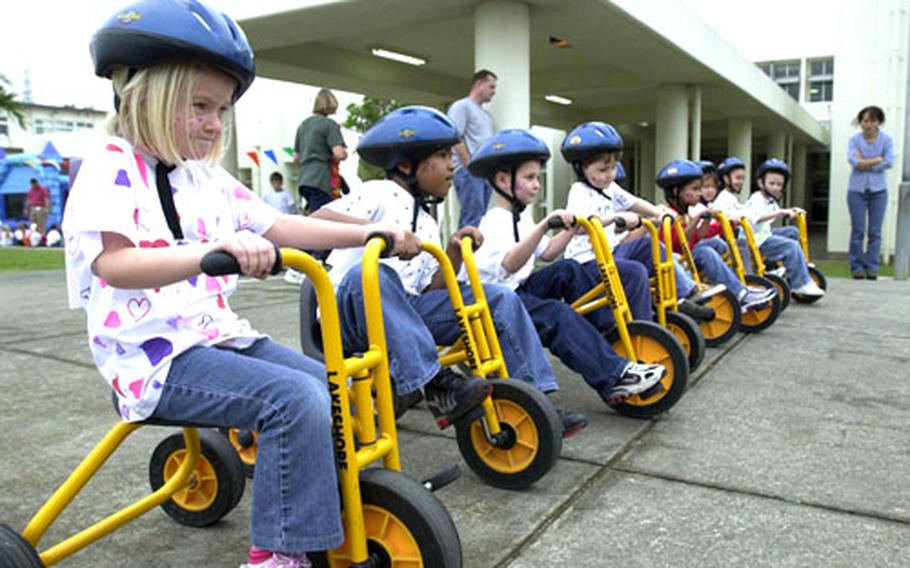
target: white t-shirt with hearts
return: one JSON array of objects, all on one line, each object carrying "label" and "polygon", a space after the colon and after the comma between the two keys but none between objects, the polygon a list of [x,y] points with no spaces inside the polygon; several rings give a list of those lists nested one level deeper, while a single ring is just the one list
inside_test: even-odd
[{"label": "white t-shirt with hearts", "polygon": [[170,172],[169,179],[184,239],[175,241],[167,224],[156,189],[154,159],[142,155],[124,139],[108,137],[97,151],[85,158],[68,198],[62,227],[66,238],[66,273],[70,307],[86,309],[89,344],[98,369],[118,395],[122,419],[132,422],[148,418],[155,411],[173,359],[191,347],[224,344],[243,348],[262,336],[228,307],[227,298],[236,288],[238,276],[209,277],[204,274],[157,289],[118,289],[92,273],[91,264],[102,251],[101,232],[120,233],[138,247],[170,247],[221,239],[245,229],[262,235],[276,220],[279,213],[264,203],[223,169],[192,160]]}]

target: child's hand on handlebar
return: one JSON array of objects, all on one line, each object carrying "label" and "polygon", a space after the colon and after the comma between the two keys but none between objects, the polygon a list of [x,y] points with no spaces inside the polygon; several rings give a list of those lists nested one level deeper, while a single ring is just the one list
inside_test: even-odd
[{"label": "child's hand on handlebar", "polygon": [[637,214],[630,212],[620,212],[614,214],[612,221],[615,226],[615,232],[619,233],[623,231],[637,229],[641,224],[640,218]]},{"label": "child's hand on handlebar", "polygon": [[575,215],[563,209],[557,209],[550,213],[543,222],[550,228],[571,229],[576,224]]},{"label": "child's hand on handlebar", "polygon": [[234,256],[237,260],[242,274],[260,279],[268,277],[275,262],[275,247],[270,241],[259,235],[249,231],[239,231],[227,239],[214,242],[210,251],[224,251]]},{"label": "child's hand on handlebar", "polygon": [[471,237],[473,241],[473,246],[474,250],[478,249],[483,243],[483,235],[476,227],[470,226],[466,226],[457,230],[450,238],[449,242],[450,246],[459,247],[461,246],[461,241],[466,237]]},{"label": "child's hand on handlebar", "polygon": [[392,249],[389,256],[395,256],[403,260],[409,260],[419,255],[422,251],[422,241],[415,233],[401,228],[393,228],[384,230],[392,239]]}]

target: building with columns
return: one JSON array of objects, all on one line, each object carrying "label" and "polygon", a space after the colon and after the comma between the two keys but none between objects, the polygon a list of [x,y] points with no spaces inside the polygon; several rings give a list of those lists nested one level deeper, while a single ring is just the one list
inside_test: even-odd
[{"label": "building with columns", "polygon": [[[567,130],[586,120],[604,120],[616,126],[626,141],[625,163],[634,192],[650,199],[659,198],[654,182],[656,171],[668,160],[683,157],[717,160],[735,154],[753,165],[770,156],[786,159],[795,170],[788,201],[808,208],[812,201],[806,175],[807,155],[830,152],[838,157],[847,147],[838,100],[852,106],[858,98],[885,107],[899,153],[892,171],[898,184],[900,179],[907,73],[908,8],[899,0],[875,0],[861,9],[878,14],[879,18],[852,18],[839,33],[849,36],[851,53],[834,53],[836,94],[831,109],[831,130],[816,116],[679,0],[644,2],[636,0],[318,0],[281,12],[253,17],[240,21],[256,52],[259,75],[271,78],[362,93],[443,108],[467,94],[471,73],[480,68],[492,69],[499,77],[497,96],[488,106],[497,129],[533,126],[556,150],[547,173],[546,209],[564,206],[571,171],[559,158],[558,145]],[[828,249],[846,251],[846,161],[831,159]],[[862,72],[863,62],[884,55],[889,63],[878,66],[867,81],[886,90],[893,103],[875,103],[875,88],[850,95],[856,84],[844,74]],[[864,37],[871,37],[887,21],[893,34],[873,47],[858,47]],[[376,52],[410,57],[410,64],[377,56]],[[885,254],[893,253],[894,238],[885,239]],[[888,211],[893,236],[896,206]]]}]

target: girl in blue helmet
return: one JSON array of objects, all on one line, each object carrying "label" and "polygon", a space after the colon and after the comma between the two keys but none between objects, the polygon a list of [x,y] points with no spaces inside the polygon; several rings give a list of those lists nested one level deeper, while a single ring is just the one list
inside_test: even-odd
[{"label": "girl in blue helmet", "polygon": [[[704,273],[708,281],[726,286],[739,300],[743,313],[766,306],[776,292],[774,288],[766,289],[750,288],[741,283],[735,274],[722,258],[728,251],[725,243],[717,237],[722,233],[720,223],[711,219],[711,210],[702,209],[703,214],[691,215],[692,208],[700,204],[700,190],[703,173],[701,168],[697,163],[687,160],[674,160],[665,165],[658,174],[656,184],[663,189],[667,203],[676,211],[684,228],[686,238],[698,270]],[[672,236],[674,252],[683,252],[675,231]]]},{"label": "girl in blue helmet", "polygon": [[[321,208],[313,217],[355,224],[381,222],[412,231],[422,240],[438,242],[440,230],[428,207],[443,200],[450,190],[454,170],[451,148],[460,141],[456,128],[447,116],[430,107],[410,106],[390,112],[365,133],[356,150],[362,159],[387,171],[387,179],[368,181],[361,189]],[[422,387],[429,406],[443,428],[470,411],[490,393],[491,383],[476,377],[463,378],[448,368],[441,368],[436,346],[453,344],[460,332],[439,265],[428,252],[408,261],[392,259],[382,260],[379,277],[390,366],[399,394],[406,395]],[[497,329],[509,375],[533,383],[545,392],[556,389],[556,377],[525,309],[513,291],[503,286],[484,287],[494,322],[509,322]],[[327,259],[332,268],[329,274],[335,284],[345,344],[351,350],[367,348],[361,270],[362,250],[335,250]],[[470,235],[479,246],[484,238],[475,227],[462,227],[449,238],[446,250],[456,272],[462,264],[460,241]],[[466,302],[473,302],[473,295],[467,285],[461,288]]]},{"label": "girl in blue helmet", "polygon": [[710,206],[716,198],[719,190],[719,181],[717,172],[717,168],[713,162],[706,160],[698,161],[698,163],[702,170],[702,185],[700,197],[700,203],[706,206]]},{"label": "girl in blue helmet", "polygon": [[793,293],[810,297],[822,297],[825,293],[811,278],[805,256],[799,242],[799,229],[795,226],[772,228],[774,220],[786,218],[794,219],[805,211],[797,207],[781,209],[779,202],[790,176],[790,170],[786,163],[779,159],[771,158],[761,164],[756,173],[757,191],[752,194],[746,204],[746,208],[754,225],[754,236],[763,258],[774,261],[782,261]]},{"label": "girl in blue helmet", "polygon": [[[577,262],[560,258],[575,230],[565,229],[551,239],[546,236],[549,220],[559,220],[566,227],[574,226],[574,215],[564,210],[556,210],[536,224],[527,207],[533,203],[540,188],[540,172],[550,154],[546,144],[529,132],[522,130],[503,130],[486,142],[474,154],[468,167],[473,175],[489,180],[497,194],[497,204],[484,214],[479,227],[486,238],[474,257],[483,282],[502,284],[515,290],[529,312],[543,344],[567,366],[583,376],[585,380],[608,404],[615,405],[654,386],[667,372],[661,365],[640,364],[618,356],[596,325],[572,309],[568,303],[582,296],[599,282]],[[536,260],[551,262],[546,268],[533,272]],[[610,311],[602,309],[593,313],[606,315]],[[599,327],[607,327],[600,316]]]},{"label": "girl in blue helmet", "polygon": [[[251,526],[250,567],[307,567],[306,551],[330,549],[343,543],[331,429],[330,403],[324,366],[260,334],[230,309],[227,299],[237,286],[238,276],[215,278],[200,274],[200,259],[209,251],[223,250],[235,255],[244,274],[265,279],[275,259],[274,245],[304,248],[359,246],[376,227],[343,225],[282,214],[268,206],[218,165],[224,145],[224,129],[233,105],[255,78],[253,54],[242,32],[231,18],[195,0],[146,0],[123,9],[97,31],[90,45],[97,75],[113,79],[116,110],[109,137],[87,154],[67,201],[63,224],[66,240],[66,270],[70,307],[86,309],[90,348],[97,366],[117,395],[121,418],[130,422],[147,420],[259,431]],[[387,229],[403,257],[419,251],[402,229]]]},{"label": "girl in blue helmet", "polygon": [[[645,229],[640,227],[639,214],[658,220],[667,211],[629,193],[614,183],[623,147],[622,138],[611,125],[601,122],[587,122],[578,126],[567,135],[561,149],[564,157],[572,166],[578,179],[570,186],[567,207],[574,215],[586,217],[597,215],[606,228],[621,217],[632,230],[622,236],[611,230],[607,235],[634,319],[652,321],[654,317],[651,294],[647,277],[653,275],[654,267],[649,236]],[[714,315],[713,309],[700,305],[723,288],[697,285],[677,263],[675,271],[679,310],[695,319],[710,320]],[[583,264],[591,275],[597,277],[599,273],[590,241],[586,235],[576,235],[567,246],[566,257]]]}]

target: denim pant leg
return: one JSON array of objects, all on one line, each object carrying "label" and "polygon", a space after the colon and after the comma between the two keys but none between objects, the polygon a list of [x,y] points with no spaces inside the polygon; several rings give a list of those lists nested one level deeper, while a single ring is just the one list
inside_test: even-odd
[{"label": "denim pant leg", "polygon": [[[424,323],[420,313],[412,307],[412,296],[406,292],[396,272],[384,264],[380,264],[378,273],[383,316],[389,362],[390,374],[395,379],[396,389],[399,394],[411,392],[423,386],[439,372],[440,365],[433,336]],[[362,270],[359,265],[352,268],[344,277],[336,290],[343,339],[346,348],[351,351],[365,350],[369,347],[362,284]]]},{"label": "denim pant leg", "polygon": [[323,550],[340,545],[343,539],[335,458],[333,448],[330,402],[324,366],[268,339],[261,339],[248,348],[239,350],[211,347],[195,347],[174,358],[153,418],[166,423],[182,423],[249,429],[259,432],[257,460],[253,488],[251,540],[253,545],[267,550],[287,552]]},{"label": "denim pant leg", "polygon": [[851,221],[851,229],[849,243],[849,262],[851,272],[855,274],[861,274],[868,270],[863,252],[866,229],[867,204],[866,193],[861,191],[847,191],[848,208]]},{"label": "denim pant leg", "polygon": [[459,167],[456,171],[454,177],[454,184],[460,207],[459,228],[467,226],[478,226],[480,221],[487,209],[492,192],[492,188],[487,180],[472,175],[466,167]]},{"label": "denim pant leg", "polygon": [[[756,274],[755,263],[753,258],[747,241],[745,237],[737,237],[737,247],[740,253],[741,258],[744,264],[744,269],[747,274]],[[766,257],[762,254],[763,261]],[[760,246],[759,249],[761,251]]]},{"label": "denim pant leg", "polygon": [[726,264],[723,259],[717,251],[713,243],[709,243],[712,239],[709,239],[698,242],[691,251],[698,269],[704,273],[709,282],[724,285],[738,298],[745,288],[743,284],[739,281],[736,275]]},{"label": "denim pant leg", "polygon": [[789,225],[780,227],[772,228],[772,234],[781,237],[787,238],[799,242],[800,234],[798,226]]},{"label": "denim pant leg", "polygon": [[540,298],[529,291],[522,285],[517,292],[530,316],[542,343],[569,368],[582,376],[589,385],[600,394],[608,394],[630,361],[617,355],[601,333],[586,319],[561,300]]},{"label": "denim pant leg", "polygon": [[[550,392],[558,389],[555,375],[529,315],[515,292],[507,287],[499,285],[484,285],[484,291],[509,375],[535,385],[543,392]],[[411,296],[412,304],[438,343],[447,345],[456,341],[459,336],[459,330],[447,290],[430,290],[418,296]],[[473,295],[468,285],[461,285],[461,292],[466,304],[473,303]]]},{"label": "denim pant leg", "polygon": [[868,241],[865,262],[869,273],[878,273],[881,257],[881,239],[882,229],[887,203],[887,190],[872,192],[867,197],[869,210]]},{"label": "denim pant leg", "polygon": [[791,288],[796,289],[808,283],[810,279],[806,262],[801,248],[798,242],[784,237],[772,235],[763,242],[760,248],[763,257],[775,261],[783,261]]},{"label": "denim pant leg", "polygon": [[[617,269],[629,304],[633,319],[640,320],[652,321],[654,316],[650,285],[648,276],[654,273],[653,260],[650,247],[650,237],[645,237],[628,243],[621,243],[612,251]],[[595,270],[597,269],[596,262],[592,261]],[[637,263],[641,268],[635,267]]]},{"label": "denim pant leg", "polygon": [[[522,285],[522,289],[538,297],[563,301],[570,304],[588,292],[600,282],[599,276],[595,277],[591,274],[580,264],[573,260],[561,259],[533,273]],[[597,328],[607,330],[615,326],[611,311],[604,308],[590,313],[586,316]]]}]

